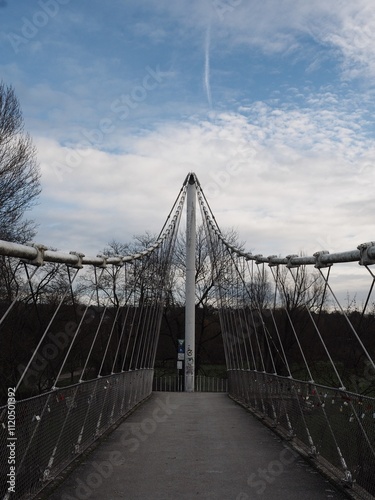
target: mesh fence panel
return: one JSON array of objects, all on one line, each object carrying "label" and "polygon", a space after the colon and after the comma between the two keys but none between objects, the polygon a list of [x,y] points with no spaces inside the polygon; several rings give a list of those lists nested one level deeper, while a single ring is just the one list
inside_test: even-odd
[{"label": "mesh fence panel", "polygon": [[375,469],[375,399],[361,396],[348,392],[308,383],[251,371],[234,370],[229,372],[229,394],[249,408],[268,423],[305,450],[312,457],[319,461],[321,466],[329,468],[329,472],[340,480],[347,481],[349,471],[356,484],[362,489],[363,498],[373,499],[375,495],[374,473]]},{"label": "mesh fence panel", "polygon": [[[195,377],[195,392],[227,392],[228,380],[223,378],[203,376],[202,374]],[[153,387],[153,391],[178,392],[184,392],[184,377],[175,375],[166,375],[166,376],[154,378]]]},{"label": "mesh fence panel", "polygon": [[[31,499],[44,487],[46,483],[54,478],[71,462],[117,421],[152,392],[153,369],[126,372],[60,389],[29,399],[16,402],[16,429],[15,433],[16,453],[16,483],[17,499]],[[0,412],[1,419],[0,436],[1,451],[0,466],[0,498],[4,499],[8,498],[7,474],[9,470],[8,459],[8,446],[9,440],[7,424],[7,407],[1,407]]]}]

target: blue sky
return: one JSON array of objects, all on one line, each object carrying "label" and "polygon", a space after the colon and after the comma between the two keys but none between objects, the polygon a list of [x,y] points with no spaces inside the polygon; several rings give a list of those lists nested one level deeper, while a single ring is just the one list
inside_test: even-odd
[{"label": "blue sky", "polygon": [[235,228],[249,251],[266,255],[304,252],[348,250],[374,238],[375,132],[374,128],[375,14],[372,0],[315,0],[311,2],[295,0],[114,0],[107,2],[96,0],[1,0],[0,77],[15,88],[24,113],[25,127],[35,142],[42,171],[42,196],[30,215],[40,224],[36,241],[67,251],[73,250],[92,255],[103,249],[110,240],[129,241],[134,234],[159,231],[188,171],[196,172],[221,228]]}]

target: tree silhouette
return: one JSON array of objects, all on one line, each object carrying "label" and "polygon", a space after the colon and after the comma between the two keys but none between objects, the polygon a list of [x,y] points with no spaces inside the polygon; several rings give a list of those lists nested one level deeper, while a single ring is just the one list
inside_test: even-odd
[{"label": "tree silhouette", "polygon": [[33,221],[24,219],[24,214],[34,203],[41,190],[40,183],[40,173],[36,158],[36,150],[29,135],[23,132],[23,119],[19,102],[12,87],[0,82],[0,239],[23,243],[31,239],[35,234],[35,225]]}]

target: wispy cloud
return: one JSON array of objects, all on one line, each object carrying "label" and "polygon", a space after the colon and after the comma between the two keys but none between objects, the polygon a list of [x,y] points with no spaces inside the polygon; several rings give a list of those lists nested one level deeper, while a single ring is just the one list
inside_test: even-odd
[{"label": "wispy cloud", "polygon": [[204,85],[206,93],[208,103],[210,108],[212,108],[211,86],[210,85],[210,55],[211,33],[211,21],[209,21],[206,32],[205,41],[205,57],[204,80]]},{"label": "wispy cloud", "polygon": [[375,74],[375,55],[374,51],[375,37],[375,13],[372,2],[365,0],[361,0],[351,5],[345,4],[342,9],[338,10],[336,19],[332,20],[329,31],[320,33],[323,41],[330,44],[335,47],[341,52],[342,60],[342,66],[345,78],[357,78],[361,76],[373,78]]}]

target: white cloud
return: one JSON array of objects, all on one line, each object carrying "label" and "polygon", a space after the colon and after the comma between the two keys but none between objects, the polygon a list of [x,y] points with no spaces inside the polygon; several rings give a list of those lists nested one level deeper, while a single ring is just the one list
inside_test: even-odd
[{"label": "white cloud", "polygon": [[[279,109],[276,113],[271,107],[258,103],[247,110],[247,116],[236,113],[211,116],[211,120],[202,120],[160,125],[158,129],[131,139],[131,154],[113,154],[104,151],[88,150],[77,165],[62,172],[61,183],[51,166],[56,160],[65,163],[67,151],[56,142],[42,138],[38,140],[44,180],[43,195],[46,205],[53,203],[56,208],[54,214],[41,208],[38,213],[42,223],[40,231],[44,243],[49,244],[47,228],[55,226],[53,234],[68,247],[77,249],[76,234],[84,245],[83,252],[100,250],[111,239],[129,240],[133,234],[148,230],[158,233],[188,171],[195,170],[221,227],[236,227],[241,240],[246,240],[251,249],[264,254],[285,254],[304,250],[311,253],[322,248],[322,238],[333,244],[331,251],[350,248],[372,238],[372,211],[364,209],[371,197],[374,172],[371,163],[375,155],[375,144],[354,133],[350,114],[328,112],[316,109],[296,110]],[[55,222],[63,217],[65,234],[58,234]]]},{"label": "white cloud", "polygon": [[375,71],[375,56],[373,47],[375,42],[375,14],[372,1],[366,0],[361,0],[356,2],[343,2],[341,8],[337,10],[335,18],[329,27],[330,29],[319,33],[319,37],[325,42],[329,43],[341,51],[343,58],[343,64],[344,76],[348,78],[357,77],[361,75],[369,78],[373,78]]}]

